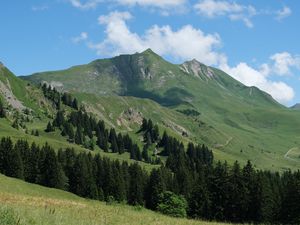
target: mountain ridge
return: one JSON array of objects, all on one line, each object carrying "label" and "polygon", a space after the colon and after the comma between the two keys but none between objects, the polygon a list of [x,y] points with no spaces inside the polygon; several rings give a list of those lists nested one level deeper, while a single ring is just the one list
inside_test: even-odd
[{"label": "mountain ridge", "polygon": [[[123,118],[129,108],[147,118],[153,118],[154,122],[161,125],[162,129],[168,129],[183,140],[190,140],[197,143],[204,143],[214,150],[216,157],[221,160],[246,162],[253,159],[260,168],[287,168],[297,163],[287,161],[283,157],[288,149],[295,147],[300,139],[294,134],[299,133],[300,122],[298,111],[288,109],[277,102],[268,94],[255,87],[247,87],[219,69],[207,66],[194,59],[180,64],[173,64],[167,61],[149,49],[141,53],[122,55],[111,58],[94,60],[90,63],[69,68],[65,70],[44,72],[21,78],[37,85],[45,81],[63,92],[69,92],[80,100],[90,112],[98,116],[120,131],[126,130],[130,132],[137,125]],[[182,133],[189,134],[185,138]]]}]

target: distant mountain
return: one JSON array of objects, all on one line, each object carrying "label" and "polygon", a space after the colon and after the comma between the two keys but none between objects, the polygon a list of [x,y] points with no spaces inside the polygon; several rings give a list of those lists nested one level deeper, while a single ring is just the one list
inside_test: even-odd
[{"label": "distant mountain", "polygon": [[[165,60],[150,49],[143,52],[130,55],[122,55],[112,58],[96,60],[88,64],[75,66],[65,70],[44,72],[22,77],[22,79],[38,84],[46,82],[60,90],[71,92],[88,105],[92,111],[103,117],[113,125],[119,127],[119,115],[130,107],[136,109],[149,117],[155,117],[156,122],[174,130],[180,135],[183,130],[188,133],[188,139],[201,143],[205,143],[215,150],[217,158],[232,161],[237,159],[241,161],[251,159],[258,165],[269,168],[273,166],[281,168],[294,163],[283,158],[287,150],[295,145],[300,139],[296,134],[300,132],[300,118],[299,113],[291,110],[278,103],[268,94],[255,87],[247,87],[224,72],[218,69],[204,65],[196,60],[187,61],[182,64],[173,64]],[[162,108],[164,113],[159,116],[158,111],[162,112]],[[153,107],[149,108],[150,102]]]},{"label": "distant mountain", "polygon": [[293,109],[300,110],[300,103],[298,103],[293,106],[290,108]]}]

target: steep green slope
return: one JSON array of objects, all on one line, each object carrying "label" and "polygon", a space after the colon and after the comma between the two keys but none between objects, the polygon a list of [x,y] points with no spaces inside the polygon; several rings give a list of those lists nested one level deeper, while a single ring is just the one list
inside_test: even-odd
[{"label": "steep green slope", "polygon": [[[296,134],[300,133],[300,113],[286,108],[275,101],[271,96],[255,87],[247,87],[220,70],[206,66],[194,60],[178,65],[171,64],[150,50],[132,55],[123,55],[109,59],[97,60],[85,65],[73,67],[67,70],[39,73],[23,78],[36,83],[47,82],[59,89],[71,92],[92,107],[95,114],[99,113],[115,126],[124,129],[118,126],[119,120],[113,116],[118,116],[130,108],[137,108],[136,111],[142,111],[145,116],[156,117],[154,121],[167,127],[180,127],[187,131],[189,139],[201,143],[205,143],[215,149],[216,159],[225,159],[232,161],[236,159],[241,161],[252,160],[257,167],[273,169],[297,168],[298,164],[283,157],[290,148],[300,145],[300,137]],[[156,108],[162,109],[157,116],[152,112]],[[102,109],[109,109],[109,113],[103,114]],[[144,110],[140,109],[137,104],[144,106]],[[140,99],[152,99],[144,102]],[[164,124],[166,120],[171,122]],[[177,125],[171,126],[174,122]]]},{"label": "steep green slope", "polygon": [[[109,205],[105,203],[97,201],[87,200],[70,193],[54,189],[47,188],[37,185],[31,184],[15,179],[6,177],[0,174],[0,219],[6,218],[6,222],[0,221],[0,224],[18,224],[22,225],[29,224],[38,224],[51,225],[55,224],[66,225],[73,224],[71,225],[98,224],[123,225],[127,224],[134,225],[143,224],[148,225],[152,224],[177,225],[185,224],[186,225],[205,225],[203,224],[213,225],[224,224],[222,223],[217,223],[200,221],[174,218],[168,217],[145,209],[118,204]],[[13,221],[10,223],[7,221]]]}]

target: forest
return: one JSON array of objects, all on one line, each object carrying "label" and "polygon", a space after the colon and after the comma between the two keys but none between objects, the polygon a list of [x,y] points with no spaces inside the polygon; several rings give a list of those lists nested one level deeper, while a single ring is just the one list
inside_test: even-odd
[{"label": "forest", "polygon": [[265,171],[255,170],[250,161],[243,167],[236,161],[232,167],[225,162],[214,162],[212,152],[205,146],[196,146],[191,143],[186,148],[175,139],[166,135],[164,140],[161,144],[169,156],[164,164],[150,172],[145,170],[136,163],[129,164],[125,162],[114,161],[91,152],[76,154],[73,149],[60,149],[56,152],[47,143],[41,147],[32,142],[31,146],[26,140],[18,140],[14,145],[10,138],[2,138],[0,144],[0,172],[6,176],[15,177],[33,183],[69,191],[83,197],[93,199],[110,202],[117,202],[143,206],[150,209],[176,216],[219,221],[238,222],[300,224],[300,172],[287,171],[282,174]]}]

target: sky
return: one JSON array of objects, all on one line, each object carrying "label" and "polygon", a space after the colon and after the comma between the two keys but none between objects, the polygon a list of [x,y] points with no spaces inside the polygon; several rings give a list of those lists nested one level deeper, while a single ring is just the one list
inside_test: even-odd
[{"label": "sky", "polygon": [[63,69],[76,65],[88,63],[96,59],[137,52],[150,48],[170,62],[178,64],[188,60],[195,59],[210,66],[220,68],[236,79],[248,86],[256,86],[272,95],[274,99],[287,106],[300,102],[300,31],[299,27],[300,15],[300,1],[296,0],[234,0],[85,0],[0,0],[0,61],[17,75],[27,75],[36,72]]}]

